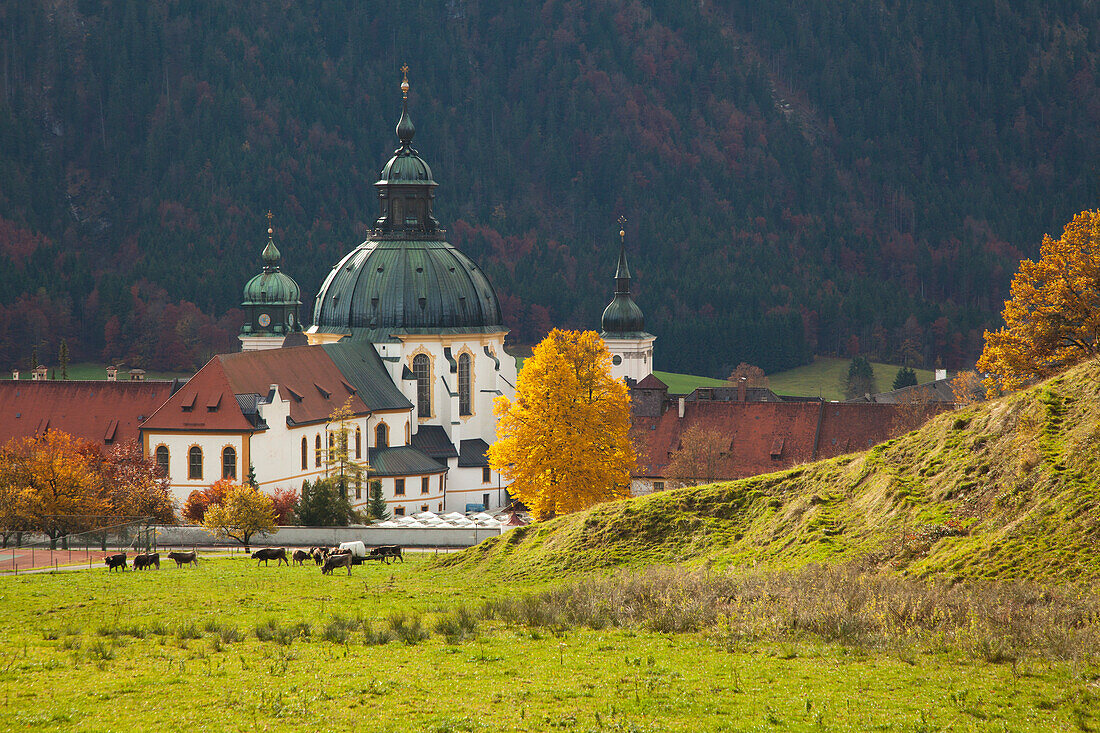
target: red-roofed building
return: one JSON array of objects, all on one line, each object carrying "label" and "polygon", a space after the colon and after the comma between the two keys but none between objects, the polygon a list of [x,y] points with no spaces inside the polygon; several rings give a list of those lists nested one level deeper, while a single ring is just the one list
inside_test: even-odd
[{"label": "red-roofed building", "polygon": [[[632,487],[636,495],[667,488],[669,462],[682,446],[682,437],[689,428],[698,427],[711,434],[720,436],[723,449],[718,470],[724,481],[781,470],[803,463],[865,449],[908,430],[904,405],[861,402],[835,402],[784,399],[764,388],[699,388],[687,396],[669,395],[665,385],[651,375],[632,387],[633,428],[643,446]],[[931,411],[944,405],[929,405]]]},{"label": "red-roofed building", "polygon": [[0,380],[0,443],[14,437],[42,436],[49,429],[62,431],[82,440],[101,446],[116,444],[138,439],[140,424],[167,401],[181,383],[177,381],[114,381],[22,380]]}]

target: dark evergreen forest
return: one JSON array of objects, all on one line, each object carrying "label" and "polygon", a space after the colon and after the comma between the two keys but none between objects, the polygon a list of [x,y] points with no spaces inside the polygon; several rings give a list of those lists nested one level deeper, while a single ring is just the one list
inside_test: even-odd
[{"label": "dark evergreen forest", "polygon": [[24,0],[0,5],[0,366],[28,363],[33,346],[48,364],[65,338],[75,359],[100,359],[161,368],[195,368],[216,351],[234,349],[242,285],[259,267],[270,208],[286,270],[301,284],[308,322],[314,293],[333,261],[364,238],[377,207],[373,182],[396,143],[401,64],[409,63],[415,144],[440,180],[436,211],[454,243],[482,265],[494,282],[516,340],[534,343],[553,325],[594,328],[612,291],[619,215],[626,215],[634,291],[658,340],[658,367],[722,377],[743,360],[773,371],[806,362],[814,354],[859,354],[924,366],[968,367],[980,351],[982,330],[995,325],[1019,258],[1036,254],[1043,233],[1057,234],[1074,213],[1097,205],[1100,119],[1097,84],[1100,4],[1078,0],[898,0],[562,1],[449,0],[444,3],[367,3],[356,0]]}]

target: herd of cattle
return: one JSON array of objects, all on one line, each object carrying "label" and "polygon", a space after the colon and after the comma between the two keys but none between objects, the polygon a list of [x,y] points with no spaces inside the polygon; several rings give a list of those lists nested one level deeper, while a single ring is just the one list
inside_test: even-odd
[{"label": "herd of cattle", "polygon": [[[322,568],[322,574],[330,574],[337,568],[346,567],[350,576],[352,567],[374,559],[387,564],[392,560],[403,560],[402,546],[388,545],[373,547],[368,551],[362,542],[345,542],[337,547],[312,547],[307,550],[297,549],[288,557],[287,548],[263,548],[252,553],[251,558],[266,565],[273,559],[279,564],[290,564],[290,560],[301,567],[309,559]],[[133,570],[160,569],[160,552],[137,554],[133,559]],[[196,550],[186,552],[174,551],[167,554],[168,559],[176,561],[177,568],[194,563],[197,567],[198,559]],[[127,554],[122,552],[104,556],[104,563],[109,571],[116,569],[125,571],[127,564]]]}]

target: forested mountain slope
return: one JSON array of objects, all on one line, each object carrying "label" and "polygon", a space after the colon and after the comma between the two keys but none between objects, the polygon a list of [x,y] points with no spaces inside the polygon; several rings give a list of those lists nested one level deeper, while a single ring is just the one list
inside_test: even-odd
[{"label": "forested mountain slope", "polygon": [[48,362],[64,337],[77,358],[103,358],[166,368],[194,367],[216,349],[233,348],[241,286],[259,268],[268,208],[272,210],[285,269],[302,285],[308,321],[312,296],[333,261],[364,237],[377,206],[372,184],[395,143],[400,65],[409,63],[416,144],[440,180],[437,211],[453,242],[481,264],[492,278],[516,337],[533,342],[552,325],[594,328],[611,293],[618,215],[625,214],[637,296],[659,341],[658,367],[721,377],[742,360],[774,370],[804,362],[814,353],[850,353],[958,366],[973,362],[983,328],[994,324],[1018,259],[1096,199],[1100,103],[1096,88],[1100,7],[1087,2],[832,2],[825,0],[714,3],[680,0],[517,3],[452,0],[443,4],[218,0],[194,3],[87,0],[29,0],[0,6],[0,366],[27,360],[34,343]]},{"label": "forested mountain slope", "polygon": [[811,563],[849,562],[917,574],[1050,581],[1096,580],[1100,575],[1100,558],[1095,551],[1100,525],[1100,364],[1095,360],[1026,390],[986,403],[941,414],[917,430],[864,452],[810,464],[788,471],[731,482],[666,491],[631,500],[606,503],[585,511],[521,528],[439,561],[443,565],[477,565],[510,575],[546,577],[610,567],[684,562],[795,567]]}]

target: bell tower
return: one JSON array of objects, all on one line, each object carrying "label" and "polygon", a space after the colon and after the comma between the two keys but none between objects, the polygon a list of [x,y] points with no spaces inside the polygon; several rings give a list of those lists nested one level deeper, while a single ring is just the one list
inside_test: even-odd
[{"label": "bell tower", "polygon": [[643,313],[631,296],[630,286],[631,280],[625,250],[625,217],[619,217],[620,252],[615,277],[616,286],[613,300],[604,310],[601,320],[601,335],[612,357],[612,376],[635,384],[653,372],[653,347],[656,337],[646,332]]},{"label": "bell tower", "polygon": [[296,282],[280,270],[281,255],[273,240],[272,213],[268,212],[268,241],[261,255],[264,265],[262,272],[249,280],[244,289],[242,306],[245,311],[246,319],[239,336],[244,351],[279,348],[288,334],[302,331],[299,315],[300,305],[300,289]]}]

